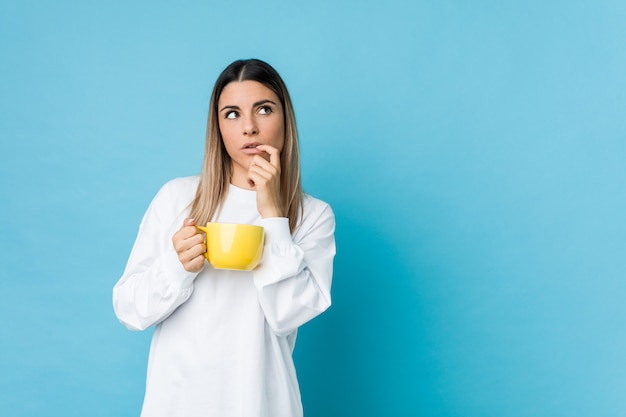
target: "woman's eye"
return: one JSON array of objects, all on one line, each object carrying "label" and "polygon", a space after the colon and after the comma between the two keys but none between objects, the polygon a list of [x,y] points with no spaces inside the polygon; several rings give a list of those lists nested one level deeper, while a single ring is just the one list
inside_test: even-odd
[{"label": "woman's eye", "polygon": [[263,115],[272,113],[272,109],[268,106],[263,106],[259,108],[259,114],[263,114]]},{"label": "woman's eye", "polygon": [[228,119],[235,119],[238,115],[236,111],[230,111],[226,113],[225,118]]}]

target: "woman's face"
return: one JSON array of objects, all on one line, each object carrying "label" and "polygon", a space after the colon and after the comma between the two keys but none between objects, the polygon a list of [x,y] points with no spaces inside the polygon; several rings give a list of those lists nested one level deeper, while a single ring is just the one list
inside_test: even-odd
[{"label": "woman's face", "polygon": [[284,120],[284,111],[279,99],[273,91],[257,81],[243,81],[241,82],[231,82],[224,87],[218,100],[218,117],[220,130],[226,150],[232,160],[232,170],[231,183],[242,188],[249,188],[247,177],[248,168],[254,155],[260,155],[268,159],[270,155],[257,149],[257,145],[268,145],[282,151],[285,133]]}]

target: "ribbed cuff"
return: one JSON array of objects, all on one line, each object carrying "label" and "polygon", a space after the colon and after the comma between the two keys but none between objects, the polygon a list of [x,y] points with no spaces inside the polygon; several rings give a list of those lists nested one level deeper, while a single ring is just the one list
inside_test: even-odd
[{"label": "ribbed cuff", "polygon": [[265,234],[265,240],[266,244],[283,244],[292,243],[292,238],[289,226],[289,218],[277,217],[275,218],[271,218],[261,219],[260,224],[264,228]]}]

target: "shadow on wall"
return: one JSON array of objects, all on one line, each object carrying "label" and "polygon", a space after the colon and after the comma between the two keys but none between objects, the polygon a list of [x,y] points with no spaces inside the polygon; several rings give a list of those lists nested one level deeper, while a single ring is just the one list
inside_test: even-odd
[{"label": "shadow on wall", "polygon": [[337,251],[333,287],[333,304],[328,311],[302,328],[294,355],[298,371],[306,417],[414,415],[418,408],[418,398],[422,397],[420,383],[424,376],[425,356],[420,341],[425,316],[422,312],[416,289],[417,272],[410,269],[408,259],[402,259],[397,249],[402,242],[395,242],[373,227],[377,225],[356,222],[337,211]]}]

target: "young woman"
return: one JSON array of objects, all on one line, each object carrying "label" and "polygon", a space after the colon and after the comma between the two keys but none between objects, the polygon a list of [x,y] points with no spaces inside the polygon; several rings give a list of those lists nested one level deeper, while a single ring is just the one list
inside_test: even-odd
[{"label": "young woman", "polygon": [[[330,292],[335,251],[333,212],[329,205],[301,192],[297,130],[292,104],[283,80],[271,66],[259,60],[238,60],[228,66],[216,81],[210,103],[203,168],[200,176],[175,179],[164,185],[155,197],[144,216],[124,274],[113,289],[113,306],[118,319],[131,330],[144,330],[156,324],[151,344],[142,417],[302,416],[302,405],[292,356],[298,327],[325,311],[331,305]],[[210,221],[256,224],[264,227],[266,239],[263,257],[258,267],[251,272],[214,269],[204,258],[205,246],[204,236],[195,228]]]}]

